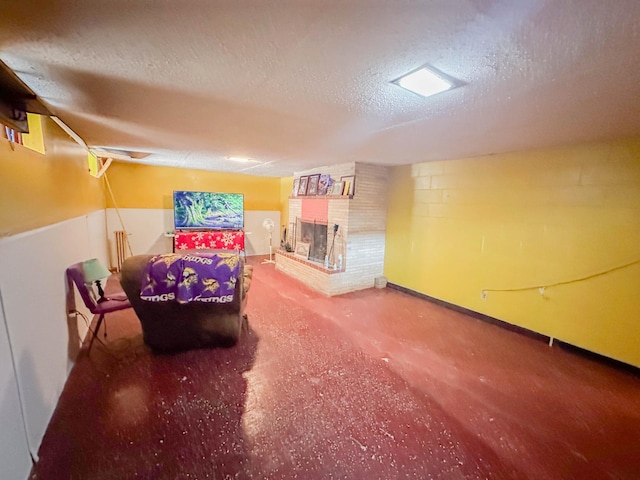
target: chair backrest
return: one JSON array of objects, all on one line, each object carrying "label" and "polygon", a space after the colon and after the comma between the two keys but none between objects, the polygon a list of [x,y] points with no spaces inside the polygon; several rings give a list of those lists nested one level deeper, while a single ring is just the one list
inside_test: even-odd
[{"label": "chair backrest", "polygon": [[82,262],[71,265],[66,271],[68,278],[70,278],[76,286],[86,307],[93,313],[97,313],[98,305],[85,282],[84,276],[83,263]]},{"label": "chair backrest", "polygon": [[[243,321],[243,310],[247,300],[243,293],[244,277],[241,273],[235,285],[233,301],[228,303],[198,302],[179,303],[175,301],[147,301],[140,298],[141,289],[147,266],[154,255],[146,254],[128,257],[122,265],[120,282],[141,324],[145,343],[155,351],[176,351],[209,346],[230,346],[235,344],[240,337]],[[240,272],[244,272],[244,261],[241,260]]]}]

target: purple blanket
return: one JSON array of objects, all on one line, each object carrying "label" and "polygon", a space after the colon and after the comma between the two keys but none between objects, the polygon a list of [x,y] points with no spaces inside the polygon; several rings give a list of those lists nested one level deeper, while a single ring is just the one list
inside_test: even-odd
[{"label": "purple blanket", "polygon": [[195,253],[193,254],[165,254],[154,256],[147,265],[143,275],[140,298],[144,300],[153,302],[174,301],[180,303],[197,302],[228,303],[233,301],[235,286],[239,275],[240,265],[240,257],[236,254],[221,254]]}]

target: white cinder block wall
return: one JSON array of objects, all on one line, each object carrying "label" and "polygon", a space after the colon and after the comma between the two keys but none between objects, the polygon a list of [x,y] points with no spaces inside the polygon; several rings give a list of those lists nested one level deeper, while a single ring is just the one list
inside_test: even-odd
[{"label": "white cinder block wall", "polygon": [[[294,177],[318,173],[329,173],[334,180],[339,181],[342,176],[355,175],[355,194],[352,199],[330,198],[328,208],[328,223],[329,229],[328,250],[331,244],[331,232],[333,224],[338,224],[339,228],[334,247],[334,258],[337,259],[339,254],[343,255],[343,271],[338,273],[329,273],[300,261],[283,255],[277,255],[276,268],[291,276],[300,280],[312,288],[330,296],[373,287],[375,278],[383,275],[388,183],[389,171],[387,167],[358,163],[350,163],[336,166],[320,168],[298,173]],[[303,197],[289,199],[289,224],[295,223],[297,217],[301,217]]]}]

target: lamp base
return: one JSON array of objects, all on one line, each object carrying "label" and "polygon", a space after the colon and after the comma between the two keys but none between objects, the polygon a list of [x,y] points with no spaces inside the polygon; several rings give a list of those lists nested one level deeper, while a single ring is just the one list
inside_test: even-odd
[{"label": "lamp base", "polygon": [[98,290],[99,300],[98,298],[97,303],[101,303],[107,300],[104,295],[104,291],[101,285],[101,281],[100,280],[96,280],[95,282]]}]

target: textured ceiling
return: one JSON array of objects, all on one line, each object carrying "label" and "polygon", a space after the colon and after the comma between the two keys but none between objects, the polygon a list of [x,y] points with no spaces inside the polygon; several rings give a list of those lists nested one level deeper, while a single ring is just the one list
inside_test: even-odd
[{"label": "textured ceiling", "polygon": [[[394,165],[640,135],[640,2],[636,0],[452,0],[406,1],[397,0],[181,1],[97,0],[69,1],[0,1],[0,57],[50,108],[91,146],[150,153],[138,162],[277,176],[315,167],[352,161]],[[389,82],[427,63],[456,80],[457,88],[426,100]],[[225,159],[229,156],[247,156],[257,161],[242,165]]]}]

